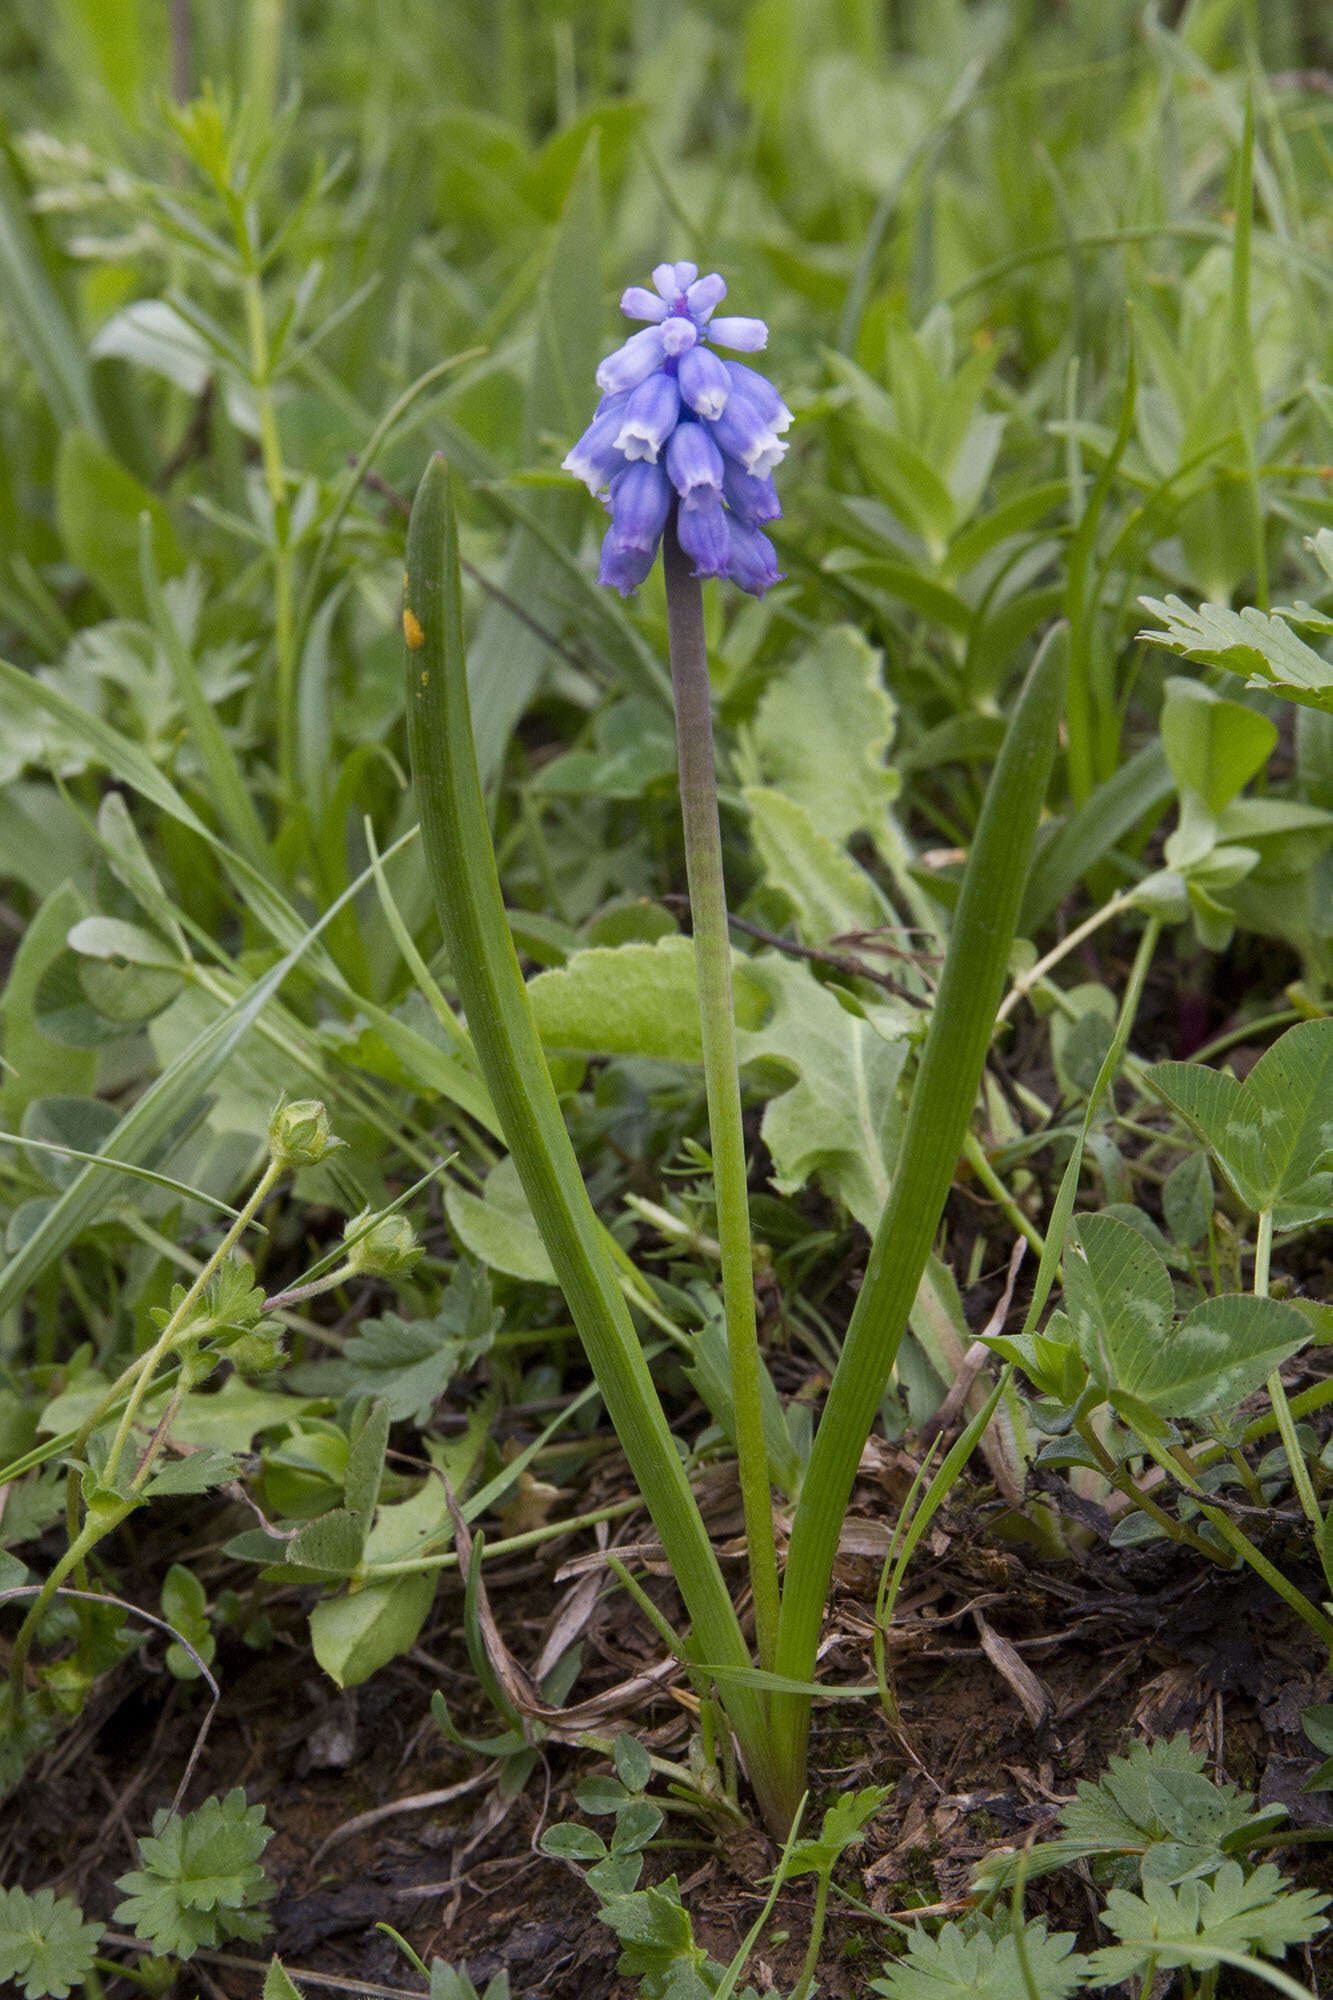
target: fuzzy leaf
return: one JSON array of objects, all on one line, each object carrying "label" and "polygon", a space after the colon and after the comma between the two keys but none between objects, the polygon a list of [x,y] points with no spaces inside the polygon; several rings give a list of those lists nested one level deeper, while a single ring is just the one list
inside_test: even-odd
[{"label": "fuzzy leaf", "polygon": [[756,765],[758,778],[804,808],[817,831],[840,844],[858,830],[880,831],[885,810],[900,790],[898,775],[884,763],[894,732],[896,707],[883,682],[883,656],[852,626],[833,627],[763,692],[746,739],[745,763]]},{"label": "fuzzy leaf", "polygon": [[875,882],[838,841],[817,825],[807,805],[770,786],[746,786],[744,793],[754,846],[768,883],[788,902],[803,941],[819,948],[843,934],[876,930],[893,921],[892,910]]},{"label": "fuzzy leaf", "polygon": [[[539,973],[526,984],[540,1036],[546,1048],[592,1053],[635,1056],[699,1063],[703,1059],[692,939],[671,934],[650,943],[635,942],[615,947],[596,947],[575,953],[563,966]],[[764,1017],[765,995],[752,981],[747,961],[733,957],[733,991],[739,1026],[756,1028]]]},{"label": "fuzzy leaf", "polygon": [[906,1036],[890,1038],[872,1021],[850,1012],[801,965],[769,954],[752,962],[750,970],[771,998],[771,1010],[761,1030],[738,1034],[740,1060],[767,1088],[779,1087],[784,1072],[795,1080],[769,1103],[760,1129],[774,1163],[774,1185],[789,1194],[816,1177],[867,1229],[875,1229],[887,1195],[890,1171],[897,1154],[901,1125],[897,1088],[908,1047]]}]

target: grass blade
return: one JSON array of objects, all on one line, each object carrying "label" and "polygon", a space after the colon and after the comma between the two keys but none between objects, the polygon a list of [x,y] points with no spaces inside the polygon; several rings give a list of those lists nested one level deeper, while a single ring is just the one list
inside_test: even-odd
[{"label": "grass blade", "polygon": [[[975,1105],[1027,875],[1032,843],[1053,762],[1068,665],[1068,632],[1063,625],[1047,636],[1021,692],[988,788],[950,936],[946,960],[909,1111],[898,1166],[815,1440],[791,1535],[777,1661],[778,1672],[799,1682],[811,1679],[832,1565],[860,1454],[884,1391],[954,1175],[962,1140]],[[771,1708],[780,1770],[794,1809],[801,1782],[809,1717],[808,1699],[777,1698]]]}]

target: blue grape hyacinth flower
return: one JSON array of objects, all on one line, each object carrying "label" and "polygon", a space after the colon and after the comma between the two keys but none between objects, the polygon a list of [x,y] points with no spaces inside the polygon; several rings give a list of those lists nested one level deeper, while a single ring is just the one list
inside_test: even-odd
[{"label": "blue grape hyacinth flower", "polygon": [[756,597],[780,580],[775,549],[761,529],[781,514],[772,474],[785,452],[791,413],[766,377],[739,361],[724,359],[715,348],[750,354],[765,347],[768,327],[760,319],[714,315],[727,290],[717,272],[700,277],[695,263],[661,263],[652,273],[654,290],[632,286],[622,296],[621,309],[629,319],[649,322],[600,363],[595,379],[603,393],[592,423],[562,463],[601,497],[612,519],[601,553],[599,580],[628,596],[636,591],[650,571],[674,506],[677,538],[698,576],[725,576]]}]

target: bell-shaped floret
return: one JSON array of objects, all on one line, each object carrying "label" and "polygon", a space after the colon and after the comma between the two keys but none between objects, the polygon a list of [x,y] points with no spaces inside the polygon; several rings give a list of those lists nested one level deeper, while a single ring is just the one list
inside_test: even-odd
[{"label": "bell-shaped floret", "polygon": [[654,462],[676,426],[680,411],[681,395],[677,380],[659,372],[651,375],[630,393],[624,406],[615,440],[616,449],[629,461],[644,460]]},{"label": "bell-shaped floret", "polygon": [[724,362],[707,347],[698,345],[682,356],[678,368],[678,378],[681,394],[687,405],[703,418],[715,419],[722,414],[731,391],[731,381]]},{"label": "bell-shaped floret", "polygon": [[666,469],[672,485],[687,505],[698,504],[706,495],[717,501],[722,496],[725,465],[721,452],[702,423],[686,421],[679,423],[666,447]]},{"label": "bell-shaped floret", "polygon": [[728,572],[733,582],[752,595],[761,596],[783,577],[777,568],[776,552],[770,540],[757,528],[733,518],[730,525],[730,556]]},{"label": "bell-shaped floret", "polygon": [[676,520],[676,531],[681,548],[694,564],[694,574],[701,576],[721,576],[727,573],[730,559],[731,533],[729,522],[717,498],[707,497],[698,504],[679,507]]},{"label": "bell-shaped floret", "polygon": [[733,461],[725,461],[723,491],[725,500],[735,516],[748,526],[759,526],[781,517],[781,509],[772,475],[758,478],[746,472]]},{"label": "bell-shaped floret", "polygon": [[610,393],[631,390],[661,366],[664,358],[664,351],[661,330],[655,326],[649,326],[634,334],[619,348],[603,359],[596,372],[597,385],[604,391]]},{"label": "bell-shaped floret", "polygon": [[672,488],[664,470],[653,462],[639,461],[631,464],[611,482],[608,504],[615,532],[625,546],[655,551],[665,525],[672,498]]}]

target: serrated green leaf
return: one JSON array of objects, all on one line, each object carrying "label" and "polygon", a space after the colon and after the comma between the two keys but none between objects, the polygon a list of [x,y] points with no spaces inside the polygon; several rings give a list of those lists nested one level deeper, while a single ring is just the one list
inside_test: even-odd
[{"label": "serrated green leaf", "polygon": [[1141,596],[1139,602],[1166,627],[1165,631],[1150,629],[1137,634],[1139,638],[1191,658],[1245,676],[1249,685],[1266,685],[1297,703],[1333,712],[1333,668],[1299,638],[1282,618],[1248,606],[1238,613],[1221,604],[1205,603],[1195,611],[1174,595],[1161,600]]},{"label": "serrated green leaf", "polygon": [[132,1924],[138,1937],[157,1954],[189,1959],[201,1947],[213,1948],[231,1938],[258,1939],[269,1926],[256,1906],[274,1894],[259,1861],[272,1836],[262,1805],[247,1806],[244,1791],[236,1787],[225,1798],[209,1797],[197,1811],[180,1816],[163,1809],[154,1816],[153,1834],[139,1840],[140,1867],[116,1881],[125,1898],[114,1911],[115,1922]]},{"label": "serrated green leaf", "polygon": [[146,1486],[145,1497],[175,1497],[200,1494],[237,1477],[239,1469],[238,1461],[231,1454],[212,1447],[191,1449],[186,1455],[159,1462]]},{"label": "serrated green leaf", "polygon": [[1223,1962],[1221,1954],[1241,1952],[1280,1957],[1290,1945],[1307,1942],[1327,1927],[1322,1913],[1330,1898],[1311,1890],[1292,1888],[1274,1865],[1267,1863],[1247,1875],[1236,1861],[1226,1861],[1211,1884],[1193,1878],[1174,1885],[1158,1880],[1146,1880],[1142,1897],[1120,1888],[1109,1891],[1103,1921],[1122,1941],[1119,1947],[1106,1947],[1092,1956],[1093,1972],[1109,1980],[1129,1978],[1151,1961],[1158,1968],[1192,1967],[1196,1969]]},{"label": "serrated green leaf", "polygon": [[1074,1933],[1048,1934],[1043,1920],[1031,1920],[1023,1929],[1024,1951],[1033,1984],[1027,1980],[1014,1938],[1004,1927],[1004,1918],[972,1921],[967,1928],[948,1922],[935,1938],[921,1932],[912,1937],[905,1959],[885,1968],[886,1978],[871,1982],[871,1991],[887,2000],[1035,2000],[1064,2000],[1084,1983],[1088,1961],[1074,1950]]},{"label": "serrated green leaf", "polygon": [[63,2000],[92,1968],[103,1927],[86,1921],[82,1910],[74,1900],[46,1888],[30,1893],[18,1887],[0,1888],[0,1985],[13,1982],[28,2000]]},{"label": "serrated green leaf", "polygon": [[799,1841],[791,1851],[787,1867],[788,1875],[830,1871],[841,1855],[864,1838],[866,1828],[891,1794],[890,1787],[869,1787],[839,1799],[825,1811],[821,1833],[816,1839]]},{"label": "serrated green leaf", "polygon": [[300,1990],[294,1983],[278,1959],[274,1957],[267,1968],[262,1993],[262,2000],[305,2000]]},{"label": "serrated green leaf", "polygon": [[1220,1868],[1229,1846],[1270,1826],[1283,1813],[1267,1807],[1255,1813],[1253,1795],[1202,1777],[1203,1753],[1192,1749],[1184,1732],[1167,1741],[1132,1743],[1125,1755],[1113,1756],[1100,1780],[1079,1780],[1076,1797],[1060,1811],[1061,1838],[1036,1845],[1025,1857],[995,1853],[977,1867],[974,1885],[991,1895],[1012,1885],[1020,1868],[1028,1880],[1079,1859],[1137,1855],[1145,1876],[1176,1881]]},{"label": "serrated green leaf", "polygon": [[494,1975],[481,1997],[464,1966],[452,1966],[439,1959],[433,1959],[430,1968],[429,2000],[510,2000],[510,1986],[507,1972],[503,1970]]},{"label": "serrated green leaf", "polygon": [[[393,1421],[410,1420],[423,1423],[456,1374],[470,1367],[491,1345],[501,1317],[491,1307],[485,1272],[469,1260],[462,1260],[452,1275],[438,1311],[428,1319],[408,1321],[391,1312],[363,1322],[357,1334],[345,1344],[342,1357],[347,1393],[380,1397]],[[471,1307],[474,1299],[484,1302],[480,1320]]]}]

